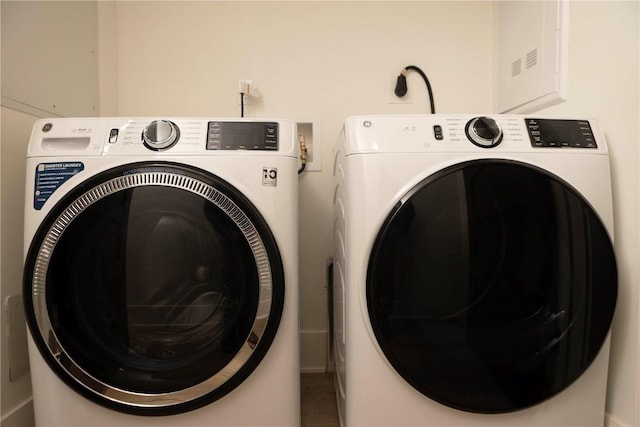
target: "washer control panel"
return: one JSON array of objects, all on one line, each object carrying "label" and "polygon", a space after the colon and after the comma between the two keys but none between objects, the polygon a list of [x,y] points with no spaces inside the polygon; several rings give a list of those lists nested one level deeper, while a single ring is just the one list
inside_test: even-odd
[{"label": "washer control panel", "polygon": [[278,149],[278,122],[243,122],[221,121],[208,121],[207,141],[206,146],[207,150],[261,150],[274,151]]},{"label": "washer control panel", "polygon": [[531,144],[534,147],[580,148],[597,148],[595,138],[589,121],[585,120],[542,119],[532,118],[525,118],[525,121]]},{"label": "washer control panel", "polygon": [[248,151],[253,156],[282,156],[298,158],[300,149],[296,139],[296,124],[292,120],[268,118],[262,119],[253,119],[213,117],[179,117],[161,118],[139,117],[100,117],[98,118],[52,118],[39,120],[34,125],[28,153],[29,157],[44,157],[59,156],[75,160],[75,156],[119,156],[123,155],[140,156],[206,155],[213,156],[246,156]]}]

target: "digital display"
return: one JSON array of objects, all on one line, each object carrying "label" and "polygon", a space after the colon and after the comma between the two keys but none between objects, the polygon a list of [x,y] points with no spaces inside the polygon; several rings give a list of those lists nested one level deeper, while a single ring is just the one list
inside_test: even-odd
[{"label": "digital display", "polygon": [[534,117],[525,119],[532,147],[583,148],[597,148],[595,138],[592,130],[589,121],[585,120],[536,119]]},{"label": "digital display", "polygon": [[274,151],[278,149],[278,123],[274,122],[237,122],[216,121],[208,123],[207,150],[259,150]]}]

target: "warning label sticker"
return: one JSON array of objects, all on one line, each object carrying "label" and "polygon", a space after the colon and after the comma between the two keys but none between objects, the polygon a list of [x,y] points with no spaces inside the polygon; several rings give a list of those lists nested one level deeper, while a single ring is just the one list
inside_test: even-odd
[{"label": "warning label sticker", "polygon": [[262,184],[264,186],[277,187],[277,168],[269,167],[263,167],[263,171]]},{"label": "warning label sticker", "polygon": [[49,197],[65,182],[76,174],[84,169],[83,163],[79,162],[60,162],[58,163],[42,163],[37,165],[35,175],[34,202],[34,209],[40,210]]}]

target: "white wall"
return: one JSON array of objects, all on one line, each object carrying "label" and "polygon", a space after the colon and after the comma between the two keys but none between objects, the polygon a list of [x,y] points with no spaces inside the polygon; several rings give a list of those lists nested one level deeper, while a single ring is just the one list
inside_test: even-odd
[{"label": "white wall", "polygon": [[[7,297],[22,294],[24,186],[26,151],[31,129],[37,117],[31,114],[47,114],[45,110],[52,106],[31,102],[46,99],[55,99],[59,113],[94,115],[98,113],[94,103],[87,103],[84,96],[73,96],[72,89],[87,91],[87,82],[100,82],[100,110],[105,114],[115,115],[117,108],[117,76],[115,46],[115,8],[113,3],[98,3],[96,7],[85,2],[76,6],[70,3],[50,2],[44,5],[4,1],[1,5],[7,19],[28,16],[37,16],[42,19],[48,19],[47,25],[31,22],[20,22],[9,29],[3,27],[2,51],[3,60],[7,60],[5,53],[14,49],[4,49],[19,43],[21,54],[37,62],[37,58],[47,57],[47,66],[54,70],[46,76],[47,85],[52,86],[49,94],[32,93],[29,99],[13,99],[10,106],[32,113],[28,114],[3,106],[0,111],[1,121],[0,157],[1,233],[0,243],[2,268],[0,278],[2,308],[1,312],[2,320],[0,329],[1,345],[1,401],[0,426],[5,427],[28,427],[34,424],[30,378],[28,373],[9,381],[9,371],[7,329],[7,316],[4,306]],[[70,28],[65,32],[49,31],[52,21],[63,27],[73,27],[76,36],[96,41],[96,27],[88,24],[98,22],[99,54],[99,68],[89,67],[91,75],[81,75],[82,84],[78,84],[78,75],[69,72],[70,58],[78,54],[78,43],[71,43]],[[33,73],[25,73],[19,88],[7,87],[7,82],[3,80],[3,88],[14,94],[25,87],[42,88],[42,82],[33,83]],[[42,53],[46,48],[44,39],[64,64],[57,63]],[[28,358],[26,347],[14,349],[20,357]],[[43,30],[28,40],[23,35],[38,29]],[[32,46],[35,39],[40,46]],[[91,91],[98,92],[97,84]],[[86,23],[78,25],[79,18]],[[14,325],[16,329],[25,325]]]},{"label": "white wall", "polygon": [[640,184],[640,119],[639,96],[640,11],[638,2],[576,2],[570,4],[569,31],[569,94],[566,102],[542,111],[546,114],[563,114],[585,116],[598,118],[606,136],[610,153],[614,206],[614,237],[619,273],[619,295],[612,335],[609,392],[607,409],[611,426],[640,426],[640,249],[640,214],[639,210]]},{"label": "white wall", "polygon": [[[1,427],[27,427],[33,424],[33,411],[31,401],[31,391],[30,376],[26,374],[13,381],[9,381],[8,343],[5,328],[7,324],[4,304],[7,297],[22,294],[23,236],[24,189],[26,149],[28,140],[35,117],[3,107],[0,111],[2,124],[1,129],[1,160],[0,169],[1,197],[0,204],[2,208],[1,225],[2,230],[0,244],[2,256],[2,268],[0,277],[2,309],[1,350],[1,388]],[[25,347],[23,357],[28,357]]]},{"label": "white wall", "polygon": [[105,117],[113,117],[118,115],[118,77],[116,18],[116,3],[111,1],[99,1],[97,9],[98,13],[98,67],[99,115]]},{"label": "white wall", "polygon": [[325,370],[326,308],[325,258],[331,254],[331,150],[345,117],[356,114],[428,112],[428,100],[424,83],[417,74],[409,74],[408,82],[413,99],[410,105],[389,104],[390,85],[403,67],[412,64],[420,66],[427,74],[433,87],[437,112],[460,112],[489,111],[492,105],[492,44],[493,8],[490,2],[123,2],[117,4],[118,70],[119,115],[238,116],[239,112],[237,83],[239,79],[253,79],[263,96],[247,109],[248,116],[278,116],[295,118],[300,114],[318,115],[321,121],[323,171],[306,173],[300,177],[300,262],[302,365],[306,371]]}]

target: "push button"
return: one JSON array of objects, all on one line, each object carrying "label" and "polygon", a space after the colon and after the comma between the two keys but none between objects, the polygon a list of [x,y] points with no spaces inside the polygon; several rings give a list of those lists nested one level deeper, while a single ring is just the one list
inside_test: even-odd
[{"label": "push button", "polygon": [[117,142],[119,131],[117,128],[113,128],[115,129],[111,129],[110,132],[108,142],[111,144],[113,144]]},{"label": "push button", "polygon": [[435,125],[433,126],[434,136],[436,140],[443,140],[443,134],[442,127],[439,125]]}]

